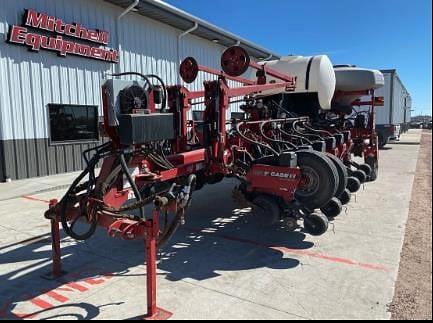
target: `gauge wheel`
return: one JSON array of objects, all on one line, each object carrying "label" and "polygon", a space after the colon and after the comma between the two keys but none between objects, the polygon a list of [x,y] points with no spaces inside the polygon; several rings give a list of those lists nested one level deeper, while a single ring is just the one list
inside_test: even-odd
[{"label": "gauge wheel", "polygon": [[298,165],[301,171],[301,180],[295,194],[295,198],[308,209],[312,210],[320,208],[326,205],[336,194],[339,182],[339,176],[336,168],[329,158],[327,158],[324,154],[313,151],[297,151]]},{"label": "gauge wheel", "polygon": [[339,178],[339,182],[336,194],[335,196],[339,196],[343,193],[347,186],[348,180],[348,172],[346,167],[341,159],[329,153],[328,152],[327,156],[333,163],[337,170]]},{"label": "gauge wheel", "polygon": [[307,215],[304,219],[304,228],[305,232],[313,236],[320,236],[324,234],[328,231],[329,223],[329,221],[327,217],[323,215],[314,213],[313,214]]}]

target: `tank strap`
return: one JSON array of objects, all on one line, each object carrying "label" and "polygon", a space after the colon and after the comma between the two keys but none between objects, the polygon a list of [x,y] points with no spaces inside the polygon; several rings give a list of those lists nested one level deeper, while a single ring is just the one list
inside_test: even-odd
[{"label": "tank strap", "polygon": [[311,57],[308,63],[306,74],[306,79],[305,86],[307,91],[309,90],[310,76],[312,64],[315,58],[315,56]]}]

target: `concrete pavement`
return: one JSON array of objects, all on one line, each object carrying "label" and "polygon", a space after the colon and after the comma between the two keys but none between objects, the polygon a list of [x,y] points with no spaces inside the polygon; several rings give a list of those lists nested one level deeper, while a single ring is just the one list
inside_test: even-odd
[{"label": "concrete pavement", "polygon": [[[338,218],[325,236],[314,238],[299,232],[289,234],[276,227],[262,228],[249,209],[242,209],[232,199],[231,192],[236,182],[230,181],[214,186],[209,186],[196,194],[185,225],[160,255],[158,286],[159,290],[159,306],[174,313],[174,319],[389,319],[387,306],[392,300],[397,274],[419,148],[420,131],[413,131],[381,152],[381,171],[379,180],[366,186],[347,209],[347,213]],[[39,278],[50,270],[50,246],[49,223],[42,218],[47,206],[46,201],[54,197],[60,197],[73,178],[73,174],[0,185],[0,318],[120,319],[139,318],[146,310],[144,247],[142,242],[128,242],[109,239],[105,232],[100,232],[90,240],[79,244],[65,237],[62,244],[64,268],[69,273],[63,280],[49,281]]]}]

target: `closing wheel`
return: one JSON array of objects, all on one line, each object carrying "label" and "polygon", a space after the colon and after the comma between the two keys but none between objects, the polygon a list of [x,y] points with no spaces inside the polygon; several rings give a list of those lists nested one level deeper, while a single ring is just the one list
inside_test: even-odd
[{"label": "closing wheel", "polygon": [[329,223],[329,221],[326,216],[320,214],[312,213],[314,214],[307,215],[304,219],[304,228],[305,232],[313,236],[320,236],[324,234],[328,231]]},{"label": "closing wheel", "polygon": [[339,197],[340,202],[341,200],[342,205],[346,205],[350,203],[351,199],[351,192],[346,188],[344,192]]},{"label": "closing wheel", "polygon": [[372,167],[370,165],[366,164],[363,164],[359,166],[359,170],[363,171],[367,176],[367,178],[369,178],[372,172]]},{"label": "closing wheel", "polygon": [[322,213],[329,219],[332,219],[340,215],[343,209],[343,205],[341,201],[337,198],[333,198],[327,205],[322,208],[321,209]]},{"label": "closing wheel", "polygon": [[358,178],[353,177],[349,177],[348,180],[348,184],[347,188],[351,193],[355,193],[359,191],[361,188],[361,183]]},{"label": "closing wheel", "polygon": [[253,204],[258,207],[254,208],[254,213],[259,219],[260,223],[266,226],[271,226],[278,222],[280,219],[281,210],[276,200],[269,196],[264,195],[260,195],[253,200]]},{"label": "closing wheel", "polygon": [[336,168],[329,158],[325,155],[314,151],[297,151],[298,165],[301,170],[301,181],[295,193],[295,198],[307,208],[311,210],[320,208],[326,205],[336,194],[338,186],[339,180],[338,172]]},{"label": "closing wheel", "polygon": [[377,159],[377,158],[372,157],[368,157],[366,160],[366,163],[370,166],[372,170],[370,176],[369,175],[369,180],[372,181],[372,182],[377,180],[379,172],[379,163]]},{"label": "closing wheel", "polygon": [[361,183],[362,184],[367,182],[368,177],[366,173],[364,171],[360,170],[357,170],[353,172],[352,176],[358,179]]},{"label": "closing wheel", "polygon": [[339,182],[336,194],[335,196],[339,196],[343,193],[347,186],[348,178],[348,174],[347,169],[342,160],[334,155],[327,153],[326,155],[333,163],[337,170],[339,178]]}]

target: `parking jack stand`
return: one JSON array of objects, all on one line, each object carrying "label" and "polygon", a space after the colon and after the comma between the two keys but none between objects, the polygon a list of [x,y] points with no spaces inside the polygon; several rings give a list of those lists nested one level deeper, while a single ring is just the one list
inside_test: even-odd
[{"label": "parking jack stand", "polygon": [[51,222],[52,247],[52,260],[53,262],[52,275],[54,279],[58,278],[62,276],[61,250],[60,239],[60,230],[59,223],[57,219],[52,219]]},{"label": "parking jack stand", "polygon": [[174,314],[157,307],[157,266],[156,262],[157,254],[157,243],[159,232],[159,215],[157,211],[155,211],[153,219],[146,222],[146,238],[145,242],[146,250],[147,283],[147,301],[148,311],[145,320],[152,320],[156,321],[167,320]]},{"label": "parking jack stand", "polygon": [[[44,279],[55,280],[60,278],[66,274],[62,271],[61,252],[60,222],[56,215],[54,215],[50,218],[51,232],[52,254],[52,271],[49,273],[43,276]],[[51,200],[50,203],[50,208],[53,208],[59,202],[56,200]]]}]

